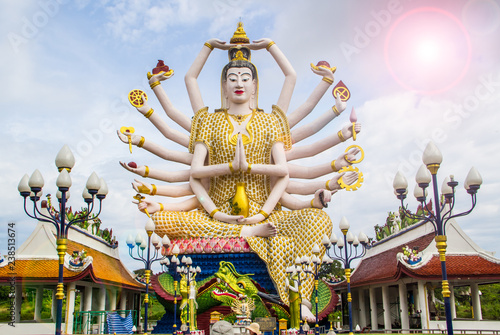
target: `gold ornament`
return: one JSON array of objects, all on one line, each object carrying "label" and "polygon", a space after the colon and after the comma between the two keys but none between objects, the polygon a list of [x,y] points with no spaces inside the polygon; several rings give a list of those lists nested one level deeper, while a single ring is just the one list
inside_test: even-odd
[{"label": "gold ornament", "polygon": [[347,155],[345,155],[345,159],[348,163],[353,164],[360,163],[364,158],[364,151],[360,146],[356,145],[350,145],[345,151],[346,154],[351,148],[357,148],[359,149],[361,153],[361,157],[357,160],[351,161],[348,159],[347,160]]},{"label": "gold ornament", "polygon": [[247,37],[246,33],[243,28],[243,23],[240,21],[236,30],[233,35],[234,36],[230,39],[230,43],[233,44],[249,44],[250,42],[249,38]]},{"label": "gold ornament", "polygon": [[347,191],[353,191],[357,190],[361,186],[364,181],[363,174],[359,170],[357,167],[349,166],[348,167],[344,167],[338,171],[340,173],[352,171],[357,173],[358,174],[358,178],[356,183],[352,185],[348,185],[344,183],[343,178],[343,176],[338,179],[338,181],[337,181],[341,188],[345,189]]},{"label": "gold ornament", "polygon": [[227,114],[230,116],[240,125],[251,115],[253,114],[249,113],[251,114],[242,115],[228,114],[230,113]]}]

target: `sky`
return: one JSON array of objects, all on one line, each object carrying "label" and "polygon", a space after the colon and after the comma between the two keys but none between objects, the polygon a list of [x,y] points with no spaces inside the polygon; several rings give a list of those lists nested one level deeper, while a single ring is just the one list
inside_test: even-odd
[{"label": "sky", "polygon": [[[362,187],[356,191],[336,193],[327,211],[334,224],[334,233],[340,234],[338,224],[343,215],[349,220],[353,233],[363,232],[374,238],[374,225],[384,225],[388,212],[398,210],[399,203],[393,193],[392,180],[397,171],[404,173],[409,181],[409,209],[416,210],[417,202],[413,197],[414,177],[422,162],[422,153],[429,140],[434,141],[444,156],[438,175],[439,184],[451,173],[458,182],[456,212],[469,210],[471,201],[462,184],[472,165],[482,174],[483,183],[477,196],[477,206],[471,214],[458,220],[459,225],[483,249],[498,253],[500,232],[498,216],[500,203],[498,167],[500,156],[498,149],[500,121],[500,2],[490,0],[418,1],[412,0],[340,1],[251,1],[217,0],[213,1],[65,0],[15,1],[0,0],[0,96],[3,106],[0,116],[6,139],[1,147],[0,254],[6,254],[8,222],[15,222],[17,246],[21,245],[37,224],[23,212],[23,200],[17,190],[19,179],[39,168],[45,180],[44,194],[55,194],[57,173],[53,160],[63,145],[68,144],[76,158],[69,203],[75,210],[83,206],[81,194],[88,176],[94,171],[108,183],[109,191],[100,216],[104,227],[112,228],[120,244],[121,259],[131,269],[141,268],[141,264],[129,258],[125,241],[128,236],[143,232],[146,218],[131,201],[136,192],[130,186],[135,176],[122,168],[118,161],[135,162],[171,171],[185,168],[179,164],[167,162],[137,147],[130,154],[128,146],[119,141],[116,132],[121,126],[134,127],[137,133],[170,149],[186,150],[166,139],[127,102],[127,93],[133,89],[143,89],[152,97],[149,102],[160,113],[161,107],[148,87],[146,76],[160,58],[175,71],[174,76],[162,85],[176,107],[185,113],[192,114],[183,77],[206,40],[214,37],[228,42],[241,18],[250,40],[267,37],[275,41],[298,73],[290,111],[302,104],[321,79],[311,71],[309,64],[324,60],[337,67],[335,84],[341,79],[352,93],[345,113],[303,143],[312,143],[338,131],[349,122],[349,110],[355,108],[362,130],[355,143],[350,140],[312,158],[304,159],[298,163],[308,166],[332,161],[353,143],[361,146],[365,153],[365,160],[357,165],[365,178]],[[277,100],[284,78],[278,66],[265,50],[253,52],[252,60],[259,70],[259,106],[267,111]],[[227,61],[226,52],[214,49],[201,74],[199,81],[204,101],[212,109],[220,106],[220,70]],[[332,106],[334,100],[330,89],[301,125],[312,121]],[[180,129],[173,121],[167,120],[170,126]],[[161,199],[166,202],[178,199]]]}]

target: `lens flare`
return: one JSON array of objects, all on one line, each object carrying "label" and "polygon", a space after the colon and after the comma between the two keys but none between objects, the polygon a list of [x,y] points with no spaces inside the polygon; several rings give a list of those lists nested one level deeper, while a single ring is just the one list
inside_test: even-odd
[{"label": "lens flare", "polygon": [[386,37],[384,50],[386,66],[393,77],[401,86],[409,90],[418,92],[422,94],[434,94],[443,92],[451,88],[461,81],[468,69],[471,56],[471,47],[469,35],[460,20],[450,13],[441,9],[432,7],[423,7],[409,11],[398,18],[390,28]]}]

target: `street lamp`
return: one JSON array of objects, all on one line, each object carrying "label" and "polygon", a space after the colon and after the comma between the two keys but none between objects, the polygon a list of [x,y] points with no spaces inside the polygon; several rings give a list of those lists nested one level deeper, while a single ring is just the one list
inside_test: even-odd
[{"label": "street lamp", "polygon": [[302,284],[304,280],[306,280],[309,274],[313,275],[313,271],[310,265],[312,262],[310,258],[305,255],[301,257],[297,256],[295,260],[295,265],[288,268],[286,272],[293,276],[293,272],[297,274],[297,278],[298,290],[300,300],[299,313],[299,321],[300,325],[299,330],[299,334],[305,334],[303,326],[304,322],[302,319]]},{"label": "street lamp", "polygon": [[[445,253],[447,245],[446,228],[446,224],[453,218],[467,215],[472,212],[476,204],[476,194],[482,183],[482,179],[477,170],[473,166],[470,170],[466,178],[464,187],[471,196],[472,200],[472,205],[470,209],[464,212],[457,214],[452,214],[455,203],[455,187],[459,184],[454,179],[453,175],[445,179],[441,188],[441,192],[444,198],[444,203],[442,208],[439,199],[439,193],[437,183],[437,172],[442,161],[442,154],[431,140],[423,152],[423,165],[417,170],[416,179],[417,184],[414,191],[414,195],[421,205],[423,210],[421,215],[411,213],[404,207],[404,200],[406,197],[408,184],[405,177],[398,171],[394,179],[393,186],[397,197],[401,202],[401,206],[403,210],[403,214],[413,219],[423,220],[431,222],[434,228],[436,245],[440,257],[442,277],[442,292],[445,304],[446,321],[448,334],[453,335],[452,316],[451,311],[450,298],[451,294],[447,277]],[[435,214],[428,210],[426,203],[427,189],[432,179],[433,189],[434,201],[436,210]],[[442,210],[445,214],[440,214]]]},{"label": "street lamp", "polygon": [[[350,335],[353,335],[352,310],[352,302],[350,282],[351,270],[351,262],[364,256],[368,247],[368,238],[362,231],[357,238],[349,230],[350,226],[346,218],[342,216],[339,226],[343,235],[343,239],[338,239],[333,232],[330,238],[325,235],[322,240],[323,245],[325,246],[328,256],[331,260],[337,260],[342,262],[344,266],[344,271],[347,283],[347,295]],[[359,244],[361,244],[361,249],[358,249]],[[342,253],[342,249],[344,249],[344,253]]]},{"label": "street lamp", "polygon": [[[42,189],[44,185],[44,181],[42,176],[38,169],[34,171],[30,178],[26,173],[18,184],[18,189],[21,195],[24,199],[24,210],[29,217],[43,222],[50,222],[56,227],[56,238],[57,250],[59,258],[58,281],[56,295],[57,302],[56,325],[56,335],[61,335],[62,315],[62,304],[64,296],[63,271],[64,263],[64,257],[66,253],[68,240],[67,239],[69,228],[76,223],[85,222],[94,208],[94,200],[96,197],[99,201],[99,211],[93,218],[98,218],[102,208],[102,201],[106,196],[108,192],[107,186],[103,179],[99,179],[94,171],[89,177],[82,195],[87,206],[87,210],[84,216],[78,216],[71,220],[67,221],[66,213],[66,203],[70,196],[69,192],[72,182],[69,174],[75,163],[75,159],[71,151],[67,145],[64,145],[56,156],[55,163],[58,169],[59,173],[56,183],[58,190],[56,194],[59,204],[59,212],[47,206],[47,213],[42,213],[37,204],[42,195]],[[28,195],[33,204],[33,214],[28,213],[27,206],[27,201]]]},{"label": "street lamp", "polygon": [[186,334],[190,334],[192,330],[197,330],[196,323],[196,310],[195,306],[194,299],[196,299],[196,282],[194,281],[197,274],[201,273],[201,268],[198,266],[192,266],[193,261],[191,257],[187,257],[183,256],[181,260],[182,263],[185,264],[180,272],[184,272],[187,281],[188,295],[187,311],[188,325],[187,329]]},{"label": "street lamp", "polygon": [[159,261],[162,266],[162,271],[169,272],[169,266],[172,265],[174,266],[173,272],[174,286],[174,313],[173,334],[177,334],[176,316],[177,308],[177,290],[178,280],[177,282],[178,272],[182,269],[178,266],[180,265],[180,261],[177,256],[181,252],[177,244],[172,249],[171,253],[173,254],[170,261],[166,258]]},{"label": "street lamp", "polygon": [[[166,259],[166,249],[170,246],[170,241],[167,235],[164,235],[161,241],[161,246],[159,236],[154,233],[155,225],[151,218],[149,217],[145,227],[148,236],[147,243],[139,233],[134,240],[130,234],[127,239],[127,244],[129,248],[129,254],[132,258],[143,262],[145,266],[145,270],[146,292],[144,301],[145,305],[144,331],[147,332],[148,309],[149,299],[149,282],[151,271],[151,265],[156,261],[160,261]],[[133,250],[136,244],[137,246],[137,257],[133,257]],[[151,243],[154,247],[154,253],[152,257],[150,257],[150,253]],[[165,256],[162,256],[160,250],[163,244]],[[146,256],[144,256],[144,250],[147,248]]]}]

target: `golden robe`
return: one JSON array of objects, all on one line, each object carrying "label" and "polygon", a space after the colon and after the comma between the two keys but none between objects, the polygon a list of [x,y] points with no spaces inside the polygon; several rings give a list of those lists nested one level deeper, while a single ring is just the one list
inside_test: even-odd
[{"label": "golden robe", "polygon": [[[311,256],[313,246],[321,243],[322,236],[331,234],[332,224],[329,217],[323,210],[312,208],[297,210],[282,210],[279,203],[275,209],[264,222],[271,222],[277,227],[277,236],[268,238],[256,237],[245,238],[254,252],[266,263],[268,271],[283,302],[288,303],[286,268],[294,263],[295,257]],[[251,164],[271,164],[271,149],[275,142],[284,142],[285,151],[291,149],[291,138],[287,118],[279,108],[275,105],[271,114],[256,110],[251,115],[246,127],[249,136],[242,136],[247,160]],[[193,119],[189,150],[193,153],[195,142],[202,142],[208,147],[208,164],[227,164],[233,160],[237,138],[227,112],[223,111],[209,113],[206,107],[196,113]],[[156,233],[160,236],[167,234],[170,238],[179,239],[198,237],[240,237],[241,225],[225,223],[212,219],[203,208],[189,212],[179,212],[165,211],[154,213],[153,218],[156,224]],[[209,195],[219,210],[230,215],[237,182],[244,182],[246,194],[249,200],[249,216],[257,214],[265,202],[271,191],[269,176],[243,173],[211,177]],[[303,297],[310,298],[313,288],[313,279],[309,275],[302,288]],[[323,257],[324,251],[318,256]]]}]

